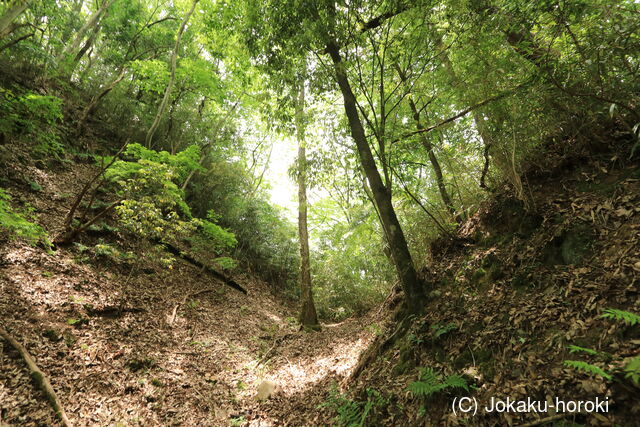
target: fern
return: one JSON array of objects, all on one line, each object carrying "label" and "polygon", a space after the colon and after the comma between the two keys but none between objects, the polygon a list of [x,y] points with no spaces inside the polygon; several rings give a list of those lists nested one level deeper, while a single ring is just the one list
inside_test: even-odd
[{"label": "fern", "polygon": [[638,357],[633,358],[630,362],[626,364],[624,368],[625,374],[625,378],[630,379],[637,385],[640,385],[640,356],[636,356]]},{"label": "fern", "polygon": [[445,378],[443,382],[444,389],[453,388],[458,388],[466,390],[464,391],[469,391],[469,387],[465,379],[459,375],[455,374]]},{"label": "fern", "polygon": [[576,353],[581,352],[606,360],[610,360],[612,357],[612,355],[606,352],[603,352],[588,348],[586,348],[574,345],[570,345],[568,346],[570,353]]},{"label": "fern", "polygon": [[605,378],[608,380],[612,380],[613,378],[612,376],[599,367],[595,365],[590,364],[586,362],[573,360],[565,360],[564,363],[565,366],[570,367],[574,369],[592,374]]},{"label": "fern", "polygon": [[458,327],[456,323],[452,322],[451,323],[444,325],[437,324],[431,326],[433,339],[436,339],[443,335],[444,335],[451,331],[456,329]]},{"label": "fern", "polygon": [[377,407],[385,406],[388,402],[379,391],[372,389],[367,389],[367,402],[360,402],[352,400],[339,393],[335,387],[330,392],[329,397],[326,402],[317,407],[322,408],[326,407],[333,408],[337,414],[335,421],[340,427],[365,427],[367,419],[371,410]]},{"label": "fern", "polygon": [[616,320],[621,321],[631,326],[635,326],[635,325],[640,323],[640,316],[630,312],[622,310],[609,308],[604,310],[604,314],[602,314],[602,318],[612,319]]},{"label": "fern", "polygon": [[465,379],[456,374],[448,376],[443,380],[432,368],[428,367],[422,369],[419,382],[418,380],[410,384],[408,388],[415,396],[428,397],[432,395],[446,390],[459,388],[468,391],[469,387]]}]

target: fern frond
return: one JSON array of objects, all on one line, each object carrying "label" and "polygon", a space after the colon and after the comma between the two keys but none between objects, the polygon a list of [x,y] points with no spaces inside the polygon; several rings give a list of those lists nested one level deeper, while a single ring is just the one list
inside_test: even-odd
[{"label": "fern frond", "polygon": [[437,383],[439,378],[438,377],[437,373],[430,367],[426,367],[421,369],[420,376],[420,380],[426,383],[435,384]]},{"label": "fern frond", "polygon": [[408,388],[414,395],[427,397],[441,390],[440,385],[438,384],[429,383],[421,381],[417,381],[410,384]]},{"label": "fern frond", "polygon": [[464,391],[469,391],[469,387],[465,379],[459,375],[455,374],[454,375],[448,376],[443,383],[446,387],[447,388],[460,388],[466,390]]},{"label": "fern frond", "polygon": [[415,396],[427,397],[433,394],[449,389],[460,388],[468,391],[469,389],[468,385],[465,379],[459,375],[455,374],[447,377],[441,381],[440,376],[435,373],[432,368],[427,367],[422,369],[419,381],[414,382],[409,385],[408,390],[412,392]]},{"label": "fern frond", "polygon": [[634,358],[629,362],[625,365],[624,369],[625,373],[625,378],[630,379],[637,385],[640,385],[640,356]]},{"label": "fern frond", "polygon": [[631,326],[633,326],[640,323],[640,316],[630,312],[622,310],[609,308],[604,310],[604,315],[603,313],[601,317],[621,321]]},{"label": "fern frond", "polygon": [[569,360],[565,360],[564,365],[575,369],[581,371],[596,375],[607,379],[608,380],[612,380],[612,376],[599,367],[582,361]]}]

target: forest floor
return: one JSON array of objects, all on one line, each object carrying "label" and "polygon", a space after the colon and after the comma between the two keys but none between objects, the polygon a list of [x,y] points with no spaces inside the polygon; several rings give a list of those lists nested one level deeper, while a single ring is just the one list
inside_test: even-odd
[{"label": "forest floor", "polygon": [[[85,426],[183,425],[188,426],[260,425],[314,425],[325,411],[318,409],[332,383],[338,384],[356,364],[358,357],[379,330],[375,317],[381,313],[324,326],[320,332],[301,332],[295,321],[296,307],[272,293],[268,285],[248,275],[234,277],[249,293],[244,295],[180,259],[175,261],[172,269],[114,257],[104,245],[104,253],[87,251],[83,244],[48,252],[41,248],[5,241],[0,247],[0,325],[24,345],[50,380],[74,425]],[[13,197],[36,208],[40,223],[50,230],[58,229],[75,195],[91,174],[94,167],[75,163],[49,172],[27,165],[7,172]],[[24,426],[59,425],[56,416],[30,378],[24,361],[12,347],[0,340],[0,408],[0,422]],[[261,385],[276,388],[267,401],[257,401],[257,389]],[[101,244],[102,240],[90,237],[84,244]],[[37,192],[26,181],[38,182]]]},{"label": "forest floor", "polygon": [[[74,425],[83,426],[278,426],[330,425],[338,407],[356,409],[375,425],[518,425],[543,419],[539,414],[486,414],[473,420],[457,418],[450,410],[452,395],[444,393],[425,401],[406,391],[424,366],[444,375],[463,374],[474,396],[485,403],[493,396],[578,399],[609,398],[611,411],[605,414],[575,414],[564,421],[596,425],[632,425],[640,412],[639,389],[624,375],[623,366],[640,353],[640,325],[632,326],[602,318],[603,310],[610,307],[640,313],[640,168],[637,164],[621,165],[614,156],[563,163],[547,174],[529,178],[532,208],[528,209],[508,191],[498,191],[460,229],[457,237],[434,242],[428,267],[422,273],[431,290],[425,316],[414,321],[409,330],[384,351],[377,352],[360,375],[343,388],[366,348],[391,336],[395,328],[388,307],[399,298],[365,316],[322,327],[321,332],[302,332],[295,323],[296,307],[267,284],[246,273],[233,278],[248,291],[247,296],[178,258],[170,269],[144,255],[150,246],[130,241],[109,223],[90,231],[76,244],[52,252],[0,237],[0,325],[25,346],[49,378]],[[32,207],[40,222],[48,231],[59,230],[74,197],[96,168],[81,159],[43,168],[22,160],[29,156],[15,148],[13,168],[1,171],[3,183],[17,204]],[[21,357],[4,341],[0,341],[0,423],[24,426],[58,425],[53,411],[32,381]],[[593,363],[612,373],[614,381],[566,367],[565,359]],[[276,388],[265,401],[257,400],[258,388]],[[607,356],[569,352],[573,344]],[[332,389],[347,393],[343,398],[331,393]]]}]

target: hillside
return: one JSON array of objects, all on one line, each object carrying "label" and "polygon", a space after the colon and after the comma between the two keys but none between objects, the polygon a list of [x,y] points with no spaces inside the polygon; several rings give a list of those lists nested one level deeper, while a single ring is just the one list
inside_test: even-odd
[{"label": "hillside", "polygon": [[515,426],[635,426],[640,413],[640,25],[638,0],[305,1],[291,0],[10,0],[0,2],[0,426]]}]

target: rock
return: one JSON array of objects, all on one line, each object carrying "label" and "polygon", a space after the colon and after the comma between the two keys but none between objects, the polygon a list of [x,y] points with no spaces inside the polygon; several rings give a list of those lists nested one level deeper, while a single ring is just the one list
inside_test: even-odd
[{"label": "rock", "polygon": [[271,396],[277,392],[278,388],[277,384],[274,382],[268,380],[263,382],[258,386],[257,391],[256,400],[260,401],[264,401],[269,399]]}]

